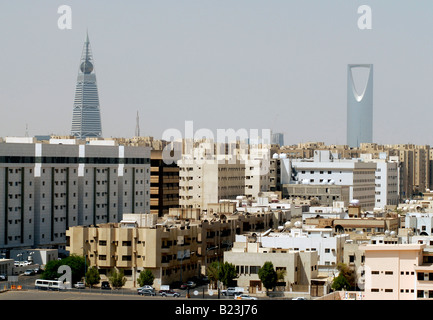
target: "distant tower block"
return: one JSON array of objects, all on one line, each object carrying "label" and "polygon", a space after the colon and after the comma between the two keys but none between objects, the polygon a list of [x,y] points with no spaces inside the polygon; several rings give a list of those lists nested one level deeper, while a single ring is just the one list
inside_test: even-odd
[{"label": "distant tower block", "polygon": [[[348,75],[347,82],[347,143],[349,147],[359,147],[361,143],[369,143],[373,142],[373,64],[349,64],[347,71]],[[353,78],[352,69],[356,68],[365,68],[369,69],[367,82],[363,91],[359,92],[356,90]]]},{"label": "distant tower block", "polygon": [[71,134],[79,139],[85,139],[89,137],[101,137],[102,135],[100,109],[96,77],[94,70],[93,58],[90,46],[89,38],[87,33],[82,53],[77,80],[75,94]]}]

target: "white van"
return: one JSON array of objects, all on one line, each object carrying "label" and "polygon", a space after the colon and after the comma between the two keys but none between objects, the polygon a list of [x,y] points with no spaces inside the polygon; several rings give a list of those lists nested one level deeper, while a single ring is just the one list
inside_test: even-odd
[{"label": "white van", "polygon": [[55,280],[49,280],[37,279],[35,282],[35,287],[36,289],[49,290],[65,290],[66,288],[65,284],[61,281]]}]

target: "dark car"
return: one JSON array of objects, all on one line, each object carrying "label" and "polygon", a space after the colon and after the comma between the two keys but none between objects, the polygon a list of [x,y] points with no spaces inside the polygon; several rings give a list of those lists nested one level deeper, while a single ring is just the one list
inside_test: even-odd
[{"label": "dark car", "polygon": [[101,289],[110,290],[111,290],[111,287],[108,281],[103,281],[101,284]]},{"label": "dark car", "polygon": [[140,289],[142,290],[138,290],[138,295],[149,296],[155,296],[156,294],[155,290],[151,289]]},{"label": "dark car", "polygon": [[187,283],[183,283],[182,285],[181,283],[180,289],[184,290],[188,288],[188,287]]},{"label": "dark car", "polygon": [[174,298],[180,297],[180,294],[172,290],[160,290],[159,292],[160,296],[165,297],[176,297]]}]

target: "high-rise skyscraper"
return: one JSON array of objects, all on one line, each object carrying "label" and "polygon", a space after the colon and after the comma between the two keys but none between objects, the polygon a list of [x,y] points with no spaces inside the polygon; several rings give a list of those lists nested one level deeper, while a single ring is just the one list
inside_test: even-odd
[{"label": "high-rise skyscraper", "polygon": [[282,133],[272,133],[271,138],[271,144],[276,144],[280,145],[280,147],[284,146],[284,134]]},{"label": "high-rise skyscraper", "polygon": [[88,137],[101,137],[102,135],[101,121],[99,100],[96,80],[96,76],[94,71],[93,58],[88,35],[87,33],[82,53],[77,80],[75,94],[71,134],[73,136],[80,139],[85,139]]},{"label": "high-rise skyscraper", "polygon": [[[373,142],[373,64],[349,64],[347,70],[348,75],[347,82],[347,144],[351,147],[359,147],[361,143],[369,143]],[[369,68],[367,82],[363,91],[359,92],[356,90],[352,71],[355,68]]]}]

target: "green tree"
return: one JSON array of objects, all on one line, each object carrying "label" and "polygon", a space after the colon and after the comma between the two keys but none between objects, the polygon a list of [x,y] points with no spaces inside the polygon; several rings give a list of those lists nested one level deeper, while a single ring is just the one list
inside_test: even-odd
[{"label": "green tree", "polygon": [[100,282],[100,275],[98,270],[96,267],[92,267],[88,269],[86,273],[86,285],[88,285],[91,287],[92,287]]},{"label": "green tree", "polygon": [[[212,284],[215,285],[219,279],[219,263],[217,262],[212,262],[207,268],[206,273],[209,279]],[[216,286],[212,286],[214,287]]]},{"label": "green tree", "polygon": [[339,263],[337,266],[337,270],[339,270],[339,277],[340,275],[343,277],[347,280],[348,284],[347,289],[350,290],[354,289],[356,286],[356,273],[354,269],[343,263]]},{"label": "green tree", "polygon": [[109,280],[112,286],[116,289],[118,289],[124,286],[126,282],[126,278],[124,275],[124,274],[123,270],[117,271],[113,270],[110,277],[109,276]]},{"label": "green tree", "polygon": [[230,263],[226,262],[221,264],[220,265],[218,275],[219,280],[227,287],[227,286],[231,286],[233,284],[233,280],[237,277],[237,274],[235,266]]},{"label": "green tree", "polygon": [[73,283],[80,281],[84,275],[85,264],[84,257],[73,254],[61,260],[53,260],[48,262],[45,267],[44,271],[41,276],[42,279],[53,280],[58,278],[63,275],[57,271],[61,265],[66,265],[71,268],[72,278]]},{"label": "green tree", "polygon": [[333,281],[331,287],[334,291],[339,291],[345,289],[349,289],[350,287],[350,285],[348,281],[344,275],[340,273]]},{"label": "green tree", "polygon": [[142,271],[141,271],[137,281],[140,286],[148,285],[152,286],[155,278],[151,270],[147,269]]},{"label": "green tree", "polygon": [[269,289],[273,289],[276,285],[278,280],[277,279],[277,273],[274,268],[272,262],[268,261],[264,263],[264,265],[259,269],[258,274],[259,278],[263,284],[265,288],[269,291]]},{"label": "green tree", "polygon": [[43,273],[41,275],[41,279],[48,280],[54,280],[60,277],[62,275],[57,272],[58,269],[62,264],[63,263],[59,260],[52,260],[48,262],[47,262],[44,269]]}]

